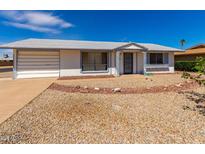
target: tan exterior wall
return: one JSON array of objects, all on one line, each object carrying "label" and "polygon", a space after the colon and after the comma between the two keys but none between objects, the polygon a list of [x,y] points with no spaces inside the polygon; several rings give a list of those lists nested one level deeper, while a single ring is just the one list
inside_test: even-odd
[{"label": "tan exterior wall", "polygon": [[142,72],[143,74],[144,68],[144,62],[143,57],[143,53],[137,53],[137,73],[141,74]]},{"label": "tan exterior wall", "polygon": [[136,74],[137,72],[137,53],[135,51],[133,54],[133,73]]},{"label": "tan exterior wall", "polygon": [[61,50],[60,53],[60,76],[75,76],[80,75],[81,68],[80,63],[80,51],[78,50]]},{"label": "tan exterior wall", "polygon": [[124,74],[124,54],[123,51],[120,55],[120,74]]},{"label": "tan exterior wall", "polygon": [[169,60],[169,65],[170,67],[174,66],[174,53],[172,52],[170,52],[169,55],[168,59],[169,58],[168,62]]},{"label": "tan exterior wall", "polygon": [[115,74],[116,72],[116,55],[115,51],[112,51],[110,54],[110,74]]},{"label": "tan exterior wall", "polygon": [[174,54],[175,53],[171,52],[169,54],[169,58],[168,56],[169,60],[169,72],[174,72]]},{"label": "tan exterior wall", "polygon": [[[60,75],[61,77],[66,76],[77,76],[100,75],[109,75],[114,74],[114,73],[111,66],[109,66],[107,71],[93,72],[92,71],[84,72],[81,71],[81,51],[79,50],[61,50],[60,53]],[[108,57],[112,59],[112,57],[114,58],[111,53],[111,57]],[[114,64],[115,63],[110,64],[113,66]],[[109,53],[108,55],[110,55]]]},{"label": "tan exterior wall", "polygon": [[17,60],[17,50],[15,49],[13,49],[13,79],[16,79],[16,72],[17,62],[16,64]]}]

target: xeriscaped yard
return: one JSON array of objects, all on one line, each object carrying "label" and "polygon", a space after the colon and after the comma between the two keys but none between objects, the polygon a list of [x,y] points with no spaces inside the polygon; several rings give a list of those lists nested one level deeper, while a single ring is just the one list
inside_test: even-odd
[{"label": "xeriscaped yard", "polygon": [[[48,89],[17,113],[0,125],[0,138],[2,143],[86,143],[205,143],[205,117],[201,109],[203,108],[196,108],[196,103],[200,96],[205,93],[205,88],[200,87],[188,90],[196,93],[180,92],[146,93],[144,94],[102,94],[80,93],[71,93],[63,92],[58,90]],[[177,84],[177,78],[180,83],[181,81],[180,76],[177,75],[175,81]],[[152,78],[153,82],[160,77],[158,75]],[[160,78],[165,82],[166,78]],[[123,80],[124,84],[125,84],[127,80]]]},{"label": "xeriscaped yard", "polygon": [[73,86],[79,85],[80,86],[98,87],[115,88],[113,87],[128,88],[144,87],[163,86],[161,85],[166,86],[179,83],[185,81],[185,79],[181,78],[181,74],[163,74],[159,75],[156,75],[144,77],[143,75],[125,75],[115,78],[108,78],[90,79],[84,79],[66,80],[58,80],[57,83],[59,84]]}]

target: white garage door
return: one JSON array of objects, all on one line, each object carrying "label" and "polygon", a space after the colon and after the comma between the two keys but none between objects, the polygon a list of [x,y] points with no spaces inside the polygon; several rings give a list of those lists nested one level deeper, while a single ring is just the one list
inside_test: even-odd
[{"label": "white garage door", "polygon": [[19,78],[24,78],[43,77],[58,77],[59,75],[59,51],[18,51],[17,55],[17,72],[16,77]]}]

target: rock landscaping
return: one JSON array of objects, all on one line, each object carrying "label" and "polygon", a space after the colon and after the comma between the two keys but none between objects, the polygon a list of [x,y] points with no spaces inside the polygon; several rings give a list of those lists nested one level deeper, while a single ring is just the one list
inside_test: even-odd
[{"label": "rock landscaping", "polygon": [[[49,88],[7,120],[0,124],[0,143],[95,143],[162,143],[205,143],[205,88],[199,86],[194,82],[183,80],[176,74],[169,77],[164,75],[165,78],[157,76],[147,77],[147,78],[140,76],[138,81],[135,76],[122,78],[98,79],[85,79],[81,80],[77,79],[73,80],[59,80],[51,85]],[[61,81],[65,81],[64,85]],[[175,79],[173,82],[171,79]]]},{"label": "rock landscaping", "polygon": [[[99,88],[98,89],[97,87],[93,89],[99,91],[101,89]],[[87,87],[87,89],[88,89],[88,88]]]},{"label": "rock landscaping", "polygon": [[78,85],[82,87],[86,86],[89,87],[96,88],[94,87],[103,88],[140,88],[140,87],[144,88],[148,88],[156,86],[163,86],[168,85],[166,86],[178,84],[189,80],[186,80],[182,78],[181,77],[182,74],[161,74],[159,75],[146,76],[142,75],[123,75],[119,77],[97,78],[98,77],[93,78],[89,78],[79,79],[80,78],[74,79],[67,79],[62,80],[62,79],[56,81],[55,83],[63,85],[74,86]]},{"label": "rock landscaping", "polygon": [[118,92],[121,92],[121,88],[115,88],[111,90],[115,93]]},{"label": "rock landscaping", "polygon": [[76,92],[81,93],[90,93],[109,94],[114,94],[112,93],[119,94],[135,94],[152,93],[171,92],[179,92],[185,90],[189,90],[198,87],[198,84],[194,82],[185,82],[181,83],[167,86],[159,86],[144,88],[141,87],[137,88],[100,88],[96,87],[94,88],[85,86],[87,87],[73,86],[63,85],[55,83],[54,83],[48,88],[50,89],[57,90],[65,92],[74,93]]},{"label": "rock landscaping", "polygon": [[[77,93],[67,93],[50,89],[48,89],[33,101],[0,125],[0,143],[205,143],[205,116],[195,111],[189,110],[184,110],[184,106],[188,106],[191,108],[196,104],[189,100],[184,94],[175,92],[152,94],[134,94],[119,95],[113,94],[109,95],[103,94]],[[199,88],[201,93],[203,93],[204,89]]]}]

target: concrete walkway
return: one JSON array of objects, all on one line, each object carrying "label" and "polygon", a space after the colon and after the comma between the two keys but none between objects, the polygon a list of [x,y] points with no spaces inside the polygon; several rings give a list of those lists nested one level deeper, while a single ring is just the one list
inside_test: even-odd
[{"label": "concrete walkway", "polygon": [[52,83],[57,79],[53,78],[49,78],[33,79],[18,79],[20,80],[5,79],[1,78],[3,79],[0,79],[0,123],[1,123],[12,115],[28,103],[34,98],[38,95],[44,90]]}]

